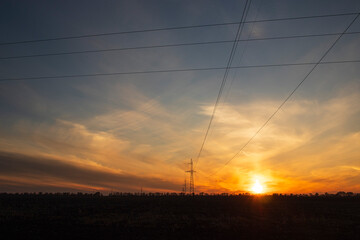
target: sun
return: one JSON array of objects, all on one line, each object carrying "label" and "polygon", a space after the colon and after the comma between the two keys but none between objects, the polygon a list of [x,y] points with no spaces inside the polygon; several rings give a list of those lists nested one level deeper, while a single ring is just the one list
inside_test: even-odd
[{"label": "sun", "polygon": [[263,193],[263,188],[262,186],[256,178],[256,181],[253,186],[251,190],[255,193],[258,194]]}]

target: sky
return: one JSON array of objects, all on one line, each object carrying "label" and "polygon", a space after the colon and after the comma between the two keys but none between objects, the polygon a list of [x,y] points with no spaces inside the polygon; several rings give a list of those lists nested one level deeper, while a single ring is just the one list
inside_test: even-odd
[{"label": "sky", "polygon": [[[200,158],[197,157],[207,129],[225,70],[192,71],[103,76],[30,79],[21,78],[176,69],[226,67],[238,26],[237,24],[185,29],[158,31],[12,44],[7,43],[31,40],[148,29],[234,22],[239,23],[246,1],[190,1],[185,0],[139,1],[5,1],[0,2],[0,27],[4,32],[0,37],[0,192],[86,192],[101,191],[144,192],[181,192],[191,157],[196,163],[195,186],[197,192],[225,192],[234,193],[249,192],[255,183],[260,183],[266,193],[301,193],[349,191],[360,193],[360,62],[319,64],[281,109],[244,149],[240,150],[311,70],[315,64],[231,69]],[[360,12],[360,2],[355,0],[334,1],[306,0],[252,0],[246,21],[260,21],[244,24],[240,39],[262,38],[317,34],[342,33],[355,18],[357,14],[305,19],[260,22],[261,20]],[[239,41],[231,67],[237,66],[318,62],[340,35],[327,35],[314,37],[248,41]],[[360,61],[360,34],[344,34],[322,61]],[[223,43],[49,56],[6,59],[15,56],[200,42],[227,41]],[[350,27],[346,32],[360,32],[360,17]]]}]

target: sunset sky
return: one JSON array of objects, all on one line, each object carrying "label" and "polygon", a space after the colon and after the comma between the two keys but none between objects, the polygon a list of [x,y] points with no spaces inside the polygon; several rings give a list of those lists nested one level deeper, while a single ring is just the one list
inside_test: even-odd
[{"label": "sunset sky", "polygon": [[[4,32],[0,36],[0,192],[115,191],[176,192],[181,191],[190,158],[196,159],[210,119],[225,69],[194,71],[86,77],[22,80],[20,78],[51,76],[215,67],[226,68],[238,24],[208,27],[13,44],[3,44],[20,41],[148,29],[232,22],[239,22],[246,1],[171,0],[165,1],[9,1],[0,2],[0,27]],[[360,62],[319,64],[292,97],[237,157],[225,165],[257,131],[315,65],[305,65],[231,69],[202,153],[196,165],[196,192],[248,192],[256,182],[261,184],[265,192],[300,193],[349,191],[360,192]],[[301,63],[316,63],[340,35],[270,40],[240,41],[231,66]],[[246,21],[360,12],[360,0],[252,0]],[[342,33],[357,15],[351,15],[251,23],[245,24],[240,39],[246,39],[315,34]],[[360,61],[360,34],[344,34],[323,61]],[[215,41],[230,41],[224,43],[51,56],[3,59],[16,56],[170,44]],[[360,16],[351,26],[347,32],[360,32]]]}]

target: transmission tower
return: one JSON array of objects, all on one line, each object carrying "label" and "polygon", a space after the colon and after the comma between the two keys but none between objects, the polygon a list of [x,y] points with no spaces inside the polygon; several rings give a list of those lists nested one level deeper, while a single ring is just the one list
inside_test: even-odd
[{"label": "transmission tower", "polygon": [[186,172],[190,173],[190,180],[189,193],[193,195],[195,194],[195,189],[194,176],[194,172],[197,172],[193,170],[193,161],[191,158],[189,165],[190,163],[190,170],[186,171]]},{"label": "transmission tower", "polygon": [[186,194],[187,190],[187,187],[186,174],[185,177],[183,189],[183,193]]}]

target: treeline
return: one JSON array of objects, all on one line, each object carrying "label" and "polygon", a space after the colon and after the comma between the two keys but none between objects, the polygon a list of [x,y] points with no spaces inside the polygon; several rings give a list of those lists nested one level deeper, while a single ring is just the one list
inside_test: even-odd
[{"label": "treeline", "polygon": [[85,197],[133,197],[137,197],[141,196],[152,197],[167,196],[178,197],[205,197],[209,196],[218,197],[245,197],[250,196],[259,197],[294,198],[330,198],[347,197],[351,197],[360,198],[360,193],[357,193],[340,191],[336,193],[327,193],[321,194],[317,193],[299,194],[285,194],[281,193],[265,194],[256,195],[249,193],[241,193],[237,194],[225,193],[203,193],[203,192],[192,195],[193,194],[180,193],[158,192],[149,192],[145,193],[135,192],[112,192],[105,194],[98,192],[89,193],[79,192],[76,193],[72,192],[58,192],[54,193],[50,192],[37,192],[9,193],[5,193],[7,192],[0,193],[0,197],[13,196],[30,196],[58,196]]}]

